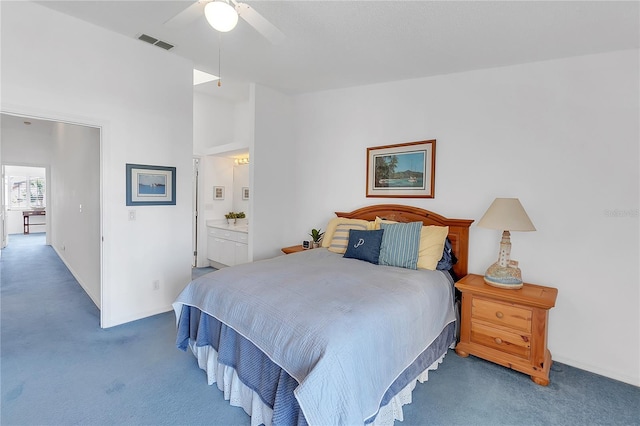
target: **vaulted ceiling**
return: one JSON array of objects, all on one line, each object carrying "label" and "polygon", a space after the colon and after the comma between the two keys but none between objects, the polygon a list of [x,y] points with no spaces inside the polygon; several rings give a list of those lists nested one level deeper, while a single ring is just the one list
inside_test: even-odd
[{"label": "vaulted ceiling", "polygon": [[255,82],[291,94],[414,78],[573,56],[640,47],[640,10],[638,1],[282,1],[244,0],[285,34],[284,42],[273,45],[241,19],[231,32],[222,34],[210,27],[202,15],[187,26],[176,28],[164,24],[190,5],[193,1],[41,1],[43,5],[134,39],[143,33],[175,45],[168,53],[191,59],[195,67],[217,75],[221,70],[222,88],[208,82],[201,90],[231,99],[245,96],[248,82]]}]

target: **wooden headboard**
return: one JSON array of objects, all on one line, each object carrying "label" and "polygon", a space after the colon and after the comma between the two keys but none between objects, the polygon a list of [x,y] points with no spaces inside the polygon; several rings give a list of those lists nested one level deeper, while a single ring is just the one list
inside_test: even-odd
[{"label": "wooden headboard", "polygon": [[381,204],[366,207],[355,210],[351,212],[336,212],[336,216],[346,218],[367,220],[372,222],[377,216],[378,218],[400,222],[412,222],[421,221],[425,226],[432,225],[449,227],[449,232],[448,237],[451,242],[454,253],[459,261],[452,268],[459,279],[467,275],[468,267],[469,228],[473,220],[463,219],[449,219],[430,211],[415,207],[391,204]]}]

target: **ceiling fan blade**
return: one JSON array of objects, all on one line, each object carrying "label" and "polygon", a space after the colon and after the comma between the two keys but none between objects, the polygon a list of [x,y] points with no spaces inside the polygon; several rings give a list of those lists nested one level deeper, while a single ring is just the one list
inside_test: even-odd
[{"label": "ceiling fan blade", "polygon": [[276,27],[267,20],[254,9],[250,6],[244,3],[236,3],[235,7],[238,15],[253,27],[257,31],[266,38],[273,44],[278,44],[285,40],[285,35]]},{"label": "ceiling fan blade", "polygon": [[171,28],[181,28],[185,27],[204,15],[204,6],[211,0],[199,0],[194,2],[189,6],[165,22],[164,25]]}]

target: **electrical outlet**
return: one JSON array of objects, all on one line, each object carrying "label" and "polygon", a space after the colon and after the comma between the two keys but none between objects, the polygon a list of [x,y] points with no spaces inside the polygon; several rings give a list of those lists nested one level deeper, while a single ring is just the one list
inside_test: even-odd
[{"label": "electrical outlet", "polygon": [[135,221],[136,219],[136,211],[134,210],[129,210],[128,215],[129,220],[131,221]]},{"label": "electrical outlet", "polygon": [[160,280],[154,280],[153,283],[153,290],[159,290],[160,288]]}]

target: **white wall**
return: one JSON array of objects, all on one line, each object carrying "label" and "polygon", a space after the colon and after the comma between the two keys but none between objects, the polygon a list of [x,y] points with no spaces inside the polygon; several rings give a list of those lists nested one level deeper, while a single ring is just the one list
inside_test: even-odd
[{"label": "white wall", "polygon": [[209,148],[230,143],[236,142],[235,131],[235,107],[236,103],[195,91],[194,92],[193,105],[194,103],[193,112],[194,116],[193,151],[195,155],[205,155]]},{"label": "white wall", "polygon": [[100,268],[100,131],[94,127],[81,126],[57,123],[52,136],[52,159],[48,214],[48,219],[51,223],[51,244],[77,280],[98,307],[101,307]]},{"label": "white wall", "polygon": [[[250,152],[251,169],[250,167],[251,209],[248,214],[250,227],[249,248],[254,260],[268,258],[281,254],[280,247],[292,245],[289,240],[290,228],[300,215],[304,215],[307,206],[299,204],[296,191],[300,177],[296,175],[297,151],[293,130],[293,104],[291,98],[266,87],[256,85],[252,89],[255,101],[255,111],[254,142]],[[326,205],[318,207],[326,210]]]},{"label": "white wall", "polygon": [[248,200],[243,199],[242,189],[245,187],[249,187],[250,164],[241,164],[239,165],[234,165],[233,170],[233,206],[232,210],[235,212],[243,212],[247,214],[250,207],[250,199]]},{"label": "white wall", "polygon": [[236,142],[242,146],[249,146],[253,143],[254,131],[254,103],[255,99],[252,97],[244,101],[239,101],[234,104],[234,138]]},{"label": "white wall", "polygon": [[[2,160],[4,164],[29,165],[45,166],[50,164],[52,148],[51,141],[51,132],[49,126],[39,126],[23,126],[19,129],[12,126],[0,126],[2,130]],[[4,72],[4,65],[2,69]]]},{"label": "white wall", "polygon": [[[448,217],[479,219],[495,197],[519,197],[538,231],[512,234],[512,258],[519,260],[525,281],[556,287],[559,291],[556,307],[550,311],[549,347],[555,360],[637,385],[640,385],[639,248],[638,242],[639,150],[639,118],[638,51],[626,51],[302,95],[294,98],[295,147],[295,170],[280,173],[283,180],[295,175],[294,218],[278,229],[287,243],[296,244],[312,227],[325,226],[335,210],[346,211],[377,203],[399,202],[432,210]],[[437,139],[435,199],[366,199],[366,147],[429,139]],[[470,234],[470,272],[482,274],[497,256],[500,232],[472,227]],[[286,168],[290,159],[274,153],[283,151],[273,146],[271,160]],[[256,211],[269,202],[256,187]],[[262,183],[261,161],[256,159],[255,183]]]},{"label": "white wall", "polygon": [[[2,110],[100,126],[102,133],[102,257],[103,267],[101,324],[107,327],[170,310],[170,305],[190,278],[191,250],[191,195],[193,115],[192,63],[148,44],[113,33],[30,2],[2,2]],[[125,206],[125,163],[173,166],[177,168],[177,206],[136,206],[137,221],[128,221],[130,207]],[[160,290],[152,290],[155,279],[160,281]]]},{"label": "white wall", "polygon": [[252,101],[247,100],[234,102],[195,90],[193,102],[194,126],[194,155],[201,156],[208,154],[213,149],[226,145],[233,145],[233,149],[242,148],[248,149],[253,135]]}]

